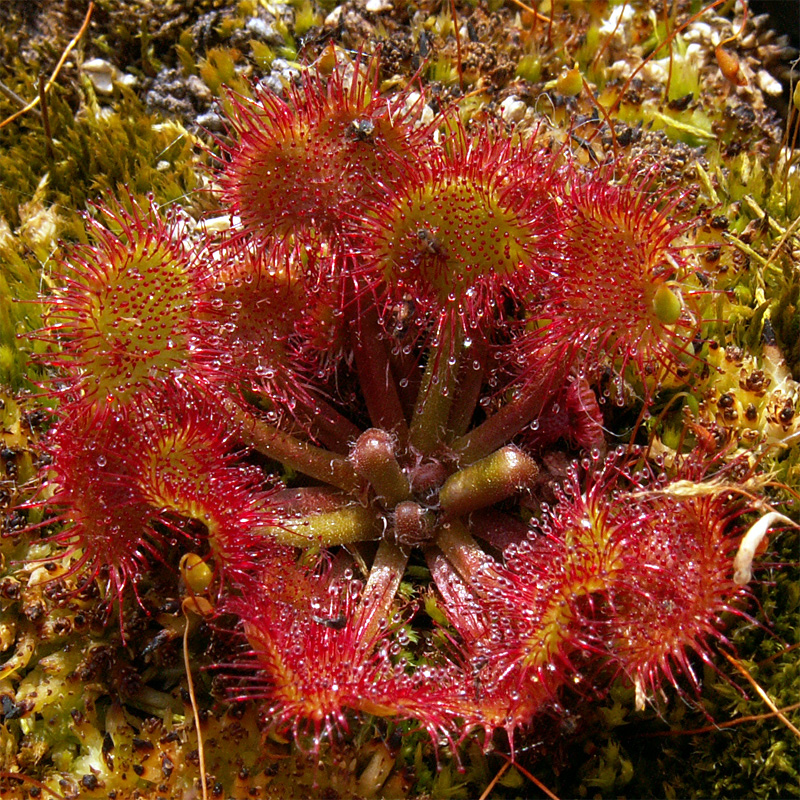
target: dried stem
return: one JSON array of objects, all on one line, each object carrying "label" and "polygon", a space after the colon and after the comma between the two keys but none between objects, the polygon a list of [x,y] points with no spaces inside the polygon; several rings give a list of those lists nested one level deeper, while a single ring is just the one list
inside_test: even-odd
[{"label": "dried stem", "polygon": [[800,731],[777,707],[761,686],[755,680],[739,660],[734,658],[727,653],[722,653],[727,659],[748,681],[772,711],[795,735],[800,740]]},{"label": "dried stem", "polygon": [[[44,87],[44,92],[48,92],[55,81],[69,54],[74,48],[88,27],[94,8],[94,2],[90,2],[84,19],[80,29],[68,44],[61,56],[53,72]],[[33,109],[40,103],[40,94],[31,101],[16,113],[8,117],[0,123],[0,129],[1,129],[29,111]]]},{"label": "dried stem", "polygon": [[197,705],[188,647],[188,638],[190,627],[190,618],[184,609],[185,624],[183,636],[183,648],[184,664],[192,709],[198,745],[199,766],[201,790],[203,800],[207,800],[208,798],[205,774],[205,754],[200,722],[199,711]]}]

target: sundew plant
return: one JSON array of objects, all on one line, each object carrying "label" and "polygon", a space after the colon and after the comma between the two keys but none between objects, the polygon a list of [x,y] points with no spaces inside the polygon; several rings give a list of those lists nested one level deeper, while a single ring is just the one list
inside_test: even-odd
[{"label": "sundew plant", "polygon": [[[585,681],[594,691],[621,673],[633,683],[640,706],[666,683],[696,679],[689,655],[707,657],[723,612],[735,609],[745,590],[732,570],[748,500],[735,491],[676,491],[720,469],[700,452],[677,457],[668,472],[643,449],[607,441],[596,387],[606,378],[602,398],[621,397],[629,379],[647,399],[661,382],[697,365],[692,343],[701,321],[686,280],[690,255],[675,213],[680,194],[655,192],[648,177],[581,168],[563,147],[489,128],[474,135],[446,111],[423,125],[419,99],[378,92],[376,60],[357,59],[325,76],[311,70],[285,99],[260,89],[250,98],[232,96],[231,132],[215,175],[233,219],[223,235],[190,235],[179,214],[134,204],[104,208],[90,244],[71,250],[47,309],[45,333],[58,342],[58,420],[49,433],[51,501],[66,521],[56,537],[80,554],[70,568],[88,581],[103,573],[109,602],[135,586],[169,534],[213,572],[215,605],[238,618],[250,649],[227,668],[249,668],[234,694],[262,699],[271,723],[317,747],[359,714],[413,720],[453,744],[477,729],[488,743],[501,730],[510,744],[541,715],[557,713],[561,685]],[[543,487],[537,455],[562,436],[585,451],[560,480]],[[407,582],[409,560],[424,568],[425,580]],[[434,614],[416,611],[407,594],[424,598]]]},{"label": "sundew plant", "polygon": [[[119,626],[123,647],[134,637],[125,609],[141,606],[156,576],[184,593],[184,612],[199,617],[220,646],[205,669],[218,701],[254,708],[264,748],[279,742],[320,759],[366,729],[411,740],[460,769],[469,749],[548,756],[583,707],[627,691],[636,711],[693,701],[724,653],[735,655],[726,627],[753,614],[751,582],[770,527],[792,523],[770,503],[764,441],[785,449],[796,437],[794,384],[773,341],[766,350],[783,395],[766,397],[752,363],[718,342],[720,295],[701,274],[709,249],[695,192],[639,157],[625,160],[588,158],[576,132],[545,119],[524,129],[498,119],[467,118],[458,104],[433,101],[419,76],[400,89],[383,79],[381,55],[330,49],[282,89],[244,82],[223,96],[224,124],[211,146],[207,191],[219,210],[198,221],[181,208],[121,191],[93,205],[83,242],[64,247],[41,298],[42,392],[54,410],[44,441],[41,491],[27,505],[45,517],[31,532],[60,554],[54,576],[72,586],[71,597],[98,591],[107,627]],[[734,441],[719,434],[730,408],[768,432]],[[676,401],[693,393],[703,395],[675,422]]]}]

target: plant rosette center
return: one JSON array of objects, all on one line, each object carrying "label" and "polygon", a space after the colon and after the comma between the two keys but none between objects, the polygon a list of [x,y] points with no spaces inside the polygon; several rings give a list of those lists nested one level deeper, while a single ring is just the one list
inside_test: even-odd
[{"label": "plant rosette center", "polygon": [[418,545],[433,539],[449,519],[461,517],[496,504],[529,487],[538,472],[538,467],[533,459],[514,446],[506,446],[488,456],[460,469],[435,456],[424,456],[410,448],[410,455],[404,467],[398,459],[394,437],[381,429],[371,429],[361,434],[349,457],[358,474],[369,482],[385,531],[404,547]]}]

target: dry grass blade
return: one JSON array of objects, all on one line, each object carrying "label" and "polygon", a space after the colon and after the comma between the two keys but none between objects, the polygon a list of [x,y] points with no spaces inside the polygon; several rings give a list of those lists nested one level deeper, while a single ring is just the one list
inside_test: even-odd
[{"label": "dry grass blade", "polygon": [[800,739],[800,731],[784,714],[774,703],[759,684],[753,678],[741,662],[728,654],[724,654],[726,658],[747,680],[779,719]]},{"label": "dry grass blade", "polygon": [[49,90],[55,81],[69,54],[74,48],[88,27],[94,8],[94,1],[90,2],[83,22],[79,30],[66,47],[54,69],[43,90],[31,101],[21,109],[4,120],[0,124],[0,130],[24,114],[33,109],[40,103],[43,94]]},{"label": "dry grass blade", "polygon": [[486,800],[494,787],[503,775],[509,768],[511,766],[511,762],[507,761],[499,770],[483,792],[478,800]]},{"label": "dry grass blade", "polygon": [[503,753],[498,753],[507,760],[508,764],[513,766],[517,769],[535,785],[540,789],[552,800],[559,800],[558,796],[556,795],[537,778],[527,770],[516,762],[509,756]]},{"label": "dry grass blade", "polygon": [[183,637],[183,648],[184,662],[196,733],[198,746],[200,781],[202,796],[203,800],[208,800],[206,781],[205,759],[199,712],[197,704],[192,674],[188,648],[188,635],[190,627],[190,619],[186,610],[184,608],[185,625]]}]

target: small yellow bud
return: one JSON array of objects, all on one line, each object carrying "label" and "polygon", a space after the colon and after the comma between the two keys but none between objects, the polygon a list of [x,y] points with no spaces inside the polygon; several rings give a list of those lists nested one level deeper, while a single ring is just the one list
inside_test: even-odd
[{"label": "small yellow bud", "polygon": [[559,92],[566,96],[575,96],[581,93],[583,85],[583,81],[579,67],[576,63],[573,68],[568,70],[565,67],[556,82],[556,87]]},{"label": "small yellow bud", "polygon": [[657,318],[663,323],[667,325],[675,324],[679,319],[682,309],[682,303],[680,299],[666,284],[662,283],[657,289],[653,297],[652,304],[653,310]]},{"label": "small yellow bud", "polygon": [[200,557],[192,553],[188,553],[183,556],[180,563],[180,569],[181,575],[187,586],[191,592],[196,594],[204,592],[211,584],[213,577],[213,571]]}]

